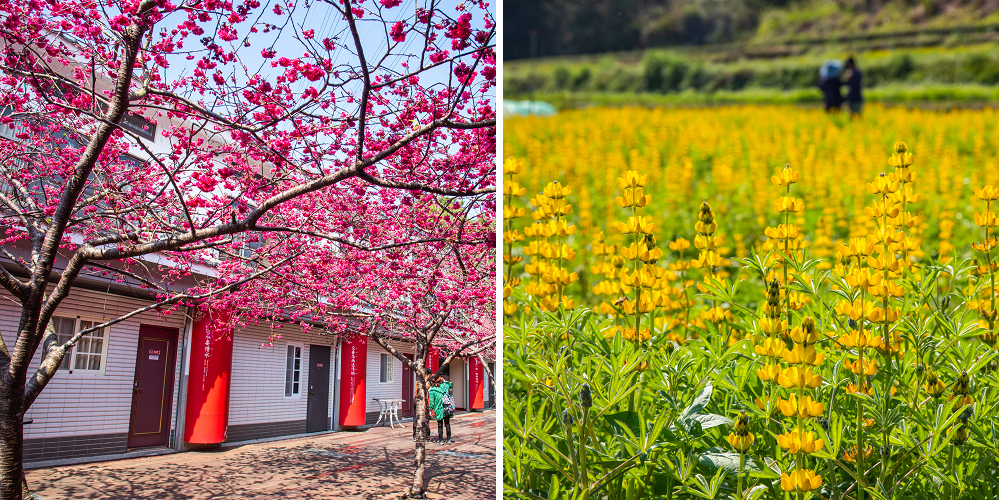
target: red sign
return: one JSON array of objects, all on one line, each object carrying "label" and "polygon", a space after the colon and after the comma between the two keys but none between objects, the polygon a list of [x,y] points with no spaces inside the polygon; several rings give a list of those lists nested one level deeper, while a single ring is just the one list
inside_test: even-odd
[{"label": "red sign", "polygon": [[158,355],[160,354],[160,350],[156,350],[150,349],[149,352],[150,355]]},{"label": "red sign", "polygon": [[359,336],[349,341],[343,341],[341,348],[341,375],[339,425],[344,426],[360,426],[365,424],[366,391],[365,378],[367,366],[366,362],[367,354],[367,337]]},{"label": "red sign", "polygon": [[469,382],[469,394],[470,410],[484,408],[484,391],[483,368],[481,363],[477,356],[468,358]]},{"label": "red sign", "polygon": [[436,372],[439,368],[439,356],[438,351],[434,346],[429,347],[426,362],[426,367],[430,372],[432,374]]},{"label": "red sign", "polygon": [[221,443],[225,441],[228,418],[230,383],[233,346],[232,331],[228,326],[231,317],[228,311],[197,311],[192,332],[184,439],[186,443],[207,444]]}]

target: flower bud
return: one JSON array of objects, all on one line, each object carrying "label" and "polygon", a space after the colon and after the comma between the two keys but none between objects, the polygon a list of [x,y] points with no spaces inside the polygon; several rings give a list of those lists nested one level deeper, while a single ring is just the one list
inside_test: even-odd
[{"label": "flower bud", "polygon": [[925,365],[922,363],[918,363],[915,367],[915,372],[918,377],[923,375],[925,371]]},{"label": "flower bud", "polygon": [[580,393],[580,402],[581,406],[585,408],[589,408],[593,406],[592,399],[591,390],[588,383],[584,383],[581,388]]},{"label": "flower bud", "polygon": [[567,409],[564,409],[562,415],[562,420],[564,424],[568,425],[572,425],[573,423],[573,418],[571,414],[569,413]]},{"label": "flower bud", "polygon": [[907,151],[907,147],[904,141],[898,141],[894,143],[894,151],[897,153],[904,153]]},{"label": "flower bud", "polygon": [[973,410],[971,406],[967,406],[963,412],[959,415],[958,420],[961,424],[967,424],[969,419],[973,416]]}]

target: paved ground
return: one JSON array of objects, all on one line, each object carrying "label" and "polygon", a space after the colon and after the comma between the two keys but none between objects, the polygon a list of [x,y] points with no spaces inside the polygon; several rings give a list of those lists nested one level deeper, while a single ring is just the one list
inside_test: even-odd
[{"label": "paved ground", "polygon": [[[402,428],[381,427],[363,432],[346,432],[203,451],[28,471],[27,479],[32,490],[46,500],[79,499],[304,499],[380,499],[404,491],[412,481],[414,448],[411,423]],[[438,498],[462,500],[493,499],[496,495],[496,412],[456,415],[452,422],[453,445],[428,444],[427,472],[428,491]],[[436,437],[436,424],[431,428]]]}]

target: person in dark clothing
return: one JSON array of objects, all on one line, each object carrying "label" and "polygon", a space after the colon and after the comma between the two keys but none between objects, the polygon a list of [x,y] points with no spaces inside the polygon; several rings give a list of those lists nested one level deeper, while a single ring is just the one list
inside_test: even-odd
[{"label": "person in dark clothing", "polygon": [[451,430],[450,421],[452,416],[452,410],[447,400],[451,398],[450,394],[452,387],[452,383],[440,377],[434,381],[433,386],[430,390],[430,399],[431,415],[438,423],[438,443],[445,444],[451,443]]},{"label": "person in dark clothing", "polygon": [[839,112],[843,101],[841,90],[842,82],[838,76],[834,76],[829,78],[821,78],[817,84],[823,93],[824,107],[828,113]]},{"label": "person in dark clothing", "polygon": [[863,101],[861,89],[862,74],[857,68],[853,57],[849,57],[845,62],[844,83],[848,88],[848,91],[846,99],[849,106],[852,119],[860,116]]}]

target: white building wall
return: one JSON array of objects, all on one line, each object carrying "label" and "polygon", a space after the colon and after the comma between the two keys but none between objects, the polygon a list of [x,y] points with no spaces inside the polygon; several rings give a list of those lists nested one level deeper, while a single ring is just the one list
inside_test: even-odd
[{"label": "white building wall", "polygon": [[[403,380],[402,382],[403,367],[402,362],[383,349],[376,343],[369,339],[367,344],[368,348],[366,363],[366,413],[379,412],[379,404],[373,399],[402,399]],[[380,383],[380,357],[383,353],[388,355],[393,363],[393,381],[389,383]],[[411,354],[415,351],[413,345],[390,340],[389,344],[394,348],[405,354]]]},{"label": "white building wall", "polygon": [[[109,327],[108,342],[103,374],[69,373],[63,369],[56,374],[26,414],[24,418],[33,420],[33,424],[25,425],[25,440],[50,439],[71,436],[91,436],[115,434],[128,435],[140,324],[178,329],[177,345],[181,343],[184,325],[184,314],[179,311],[165,317],[155,312],[144,313]],[[74,289],[60,305],[54,315],[94,320],[109,320],[149,304],[142,300],[82,289]],[[0,332],[9,347],[14,345],[20,310],[15,299],[5,294],[0,294]],[[170,416],[171,427],[175,425],[176,401],[178,390],[180,356],[175,352],[174,394]],[[40,347],[29,368],[29,378],[40,363]],[[100,448],[105,444],[97,442],[81,442],[80,447]],[[62,451],[60,456],[70,456],[83,449]],[[123,444],[119,452],[126,451]],[[29,461],[32,456],[29,445]]]},{"label": "white building wall", "polygon": [[[261,324],[237,331],[234,336],[234,343],[229,413],[229,441],[304,432],[307,414],[310,354],[309,345],[330,345],[330,365],[336,362],[335,337],[303,332],[299,326],[286,324],[281,328],[273,329],[270,324]],[[285,374],[287,345],[302,346],[300,384],[300,392],[298,396],[285,397]],[[329,419],[334,401],[334,372],[331,366],[329,398],[327,413]],[[272,346],[267,346],[269,334],[280,334],[282,338],[274,341]]]}]

